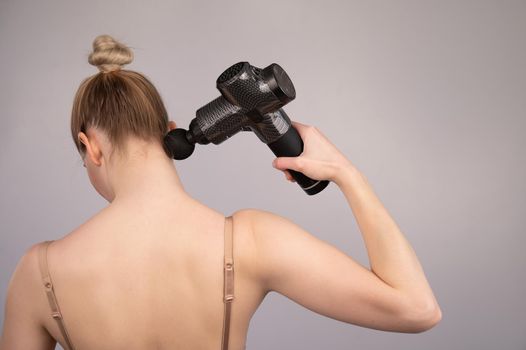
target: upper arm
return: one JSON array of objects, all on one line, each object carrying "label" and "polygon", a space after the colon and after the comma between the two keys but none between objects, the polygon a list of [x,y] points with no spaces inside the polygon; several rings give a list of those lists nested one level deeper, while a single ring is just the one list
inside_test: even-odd
[{"label": "upper arm", "polygon": [[266,289],[276,291],[303,306],[319,314],[348,323],[375,329],[402,332],[419,332],[423,330],[421,313],[414,308],[407,297],[381,280],[378,276],[358,263],[336,247],[312,235],[293,222],[279,215],[266,211],[253,209],[252,214],[252,227],[257,249],[259,272]]},{"label": "upper arm", "polygon": [[34,245],[27,250],[18,263],[9,281],[5,303],[3,332],[0,341],[0,350],[15,350],[19,349],[32,350],[43,350],[54,349],[56,343],[40,322],[38,302],[42,300],[43,294],[42,287],[40,283],[38,260],[38,245]]}]

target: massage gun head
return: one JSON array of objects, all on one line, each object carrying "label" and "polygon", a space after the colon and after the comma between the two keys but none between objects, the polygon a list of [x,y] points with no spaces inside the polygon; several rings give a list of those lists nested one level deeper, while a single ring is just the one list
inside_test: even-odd
[{"label": "massage gun head", "polygon": [[295,90],[291,80],[286,73],[279,65],[274,63],[262,69],[252,66],[247,62],[238,62],[227,69],[219,76],[216,82],[216,86],[224,98],[234,105],[238,106],[248,112],[256,112],[262,116],[267,113],[275,111],[283,106],[295,98]]},{"label": "massage gun head", "polygon": [[[252,66],[247,62],[238,62],[225,70],[216,80],[216,86],[222,95],[202,107],[196,111],[196,117],[191,122],[188,130],[178,128],[170,131],[164,138],[164,145],[168,152],[176,160],[186,159],[194,152],[195,143],[204,144],[212,143],[219,144],[240,130],[256,129],[255,125],[271,115],[275,120],[276,116],[287,119],[280,122],[281,126],[290,123],[284,112],[273,114],[286,104],[295,98],[296,94],[292,82],[286,73],[279,65],[274,63],[263,69]],[[266,125],[266,131],[273,135],[282,133],[285,131],[275,132]],[[258,132],[258,137],[263,138],[262,133]],[[265,142],[270,142],[270,140],[261,140]]]},{"label": "massage gun head", "polygon": [[182,160],[188,158],[193,152],[195,148],[195,142],[191,142],[187,137],[188,131],[182,128],[176,128],[167,133],[164,138],[164,147],[166,152],[170,154],[171,158],[178,160]]}]

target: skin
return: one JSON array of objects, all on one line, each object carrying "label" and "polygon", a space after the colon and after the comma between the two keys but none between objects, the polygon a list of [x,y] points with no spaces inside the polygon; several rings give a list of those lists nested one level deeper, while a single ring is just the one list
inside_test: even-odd
[{"label": "skin", "polygon": [[[112,147],[102,131],[92,128],[77,135],[86,148],[84,162],[91,184],[110,204],[73,231],[51,243],[48,252],[48,263],[58,301],[73,343],[80,349],[220,349],[223,318],[223,264],[224,214],[206,206],[190,196],[183,187],[173,161],[167,157],[161,145],[130,138],[127,143],[128,157],[110,156]],[[382,330],[416,333],[432,328],[441,318],[440,310],[414,255],[407,249],[407,266],[396,266],[395,262],[405,263],[401,256],[386,262],[372,254],[374,271],[368,270],[340,250],[306,231],[302,227],[279,215],[263,210],[248,208],[233,212],[234,228],[235,297],[232,310],[229,349],[244,349],[250,320],[268,292],[275,291],[319,314],[351,324]],[[65,343],[50,311],[38,270],[37,243],[27,250],[18,263],[9,284],[0,350],[54,349],[56,342]],[[328,148],[324,174],[319,166],[310,169],[303,164],[304,173],[312,178],[316,175],[333,180],[347,195],[353,191],[356,198],[371,196],[364,201],[377,205],[378,223],[382,222],[380,207],[353,166],[340,154]],[[401,236],[394,236],[391,241],[380,242],[364,218],[359,220],[367,242],[381,250],[391,246]],[[403,273],[410,284],[398,284],[396,276]],[[311,152],[331,146],[327,143],[319,143]],[[288,180],[293,181],[285,167],[278,168]],[[307,141],[304,124],[295,124]],[[395,266],[395,270],[382,273],[385,266]],[[177,127],[172,120],[167,131]],[[327,142],[320,138],[312,138],[313,142]]]}]

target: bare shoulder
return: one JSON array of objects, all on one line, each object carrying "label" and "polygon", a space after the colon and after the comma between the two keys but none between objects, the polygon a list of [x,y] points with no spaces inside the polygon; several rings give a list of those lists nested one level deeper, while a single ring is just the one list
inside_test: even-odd
[{"label": "bare shoulder", "polygon": [[[309,234],[293,222],[285,217],[267,210],[254,208],[244,208],[233,212],[235,236],[234,240],[235,244],[242,245],[242,249],[237,249],[234,247],[235,254],[242,255],[242,259],[246,261],[250,268],[251,275],[255,278],[266,294],[274,289],[270,280],[275,274],[279,274],[279,265],[284,262],[274,254],[287,249],[286,246],[293,248],[289,245],[297,243],[296,239],[300,236],[304,239],[318,240],[317,238]],[[295,249],[302,249],[298,247]]]},{"label": "bare shoulder", "polygon": [[34,295],[40,283],[39,256],[39,250],[43,242],[39,242],[27,248],[19,260],[9,282],[8,292],[16,295],[17,298],[28,297]]},{"label": "bare shoulder", "polygon": [[19,260],[12,274],[8,285],[5,303],[4,326],[3,335],[1,340],[0,349],[4,346],[11,349],[26,348],[45,348],[41,346],[52,344],[52,340],[42,327],[46,310],[46,299],[40,275],[39,262],[39,250],[42,242],[33,245],[27,248]]},{"label": "bare shoulder", "polygon": [[[239,220],[250,229],[252,235],[254,236],[263,229],[272,226],[287,224],[295,224],[285,217],[273,212],[267,210],[254,208],[244,208],[236,211],[231,215],[234,216],[235,214],[235,220]],[[260,229],[259,231],[256,229]]]},{"label": "bare shoulder", "polygon": [[41,324],[45,310],[46,303],[43,283],[40,273],[39,262],[39,250],[43,242],[39,242],[34,244],[25,250],[18,262],[12,274],[7,289],[6,304],[6,314],[11,312],[18,317],[27,317],[37,324]]},{"label": "bare shoulder", "polygon": [[286,278],[284,273],[287,268],[294,266],[295,259],[302,259],[307,258],[301,254],[311,254],[313,248],[330,247],[327,243],[306,231],[302,227],[286,217],[268,210],[252,208],[245,208],[234,212],[235,217],[234,221],[238,223],[247,236],[245,241],[250,242],[250,254],[251,262],[254,267],[254,273],[267,293],[273,290],[277,291],[276,284],[280,278]]},{"label": "bare shoulder", "polygon": [[230,215],[233,219],[233,228],[234,234],[233,238],[234,252],[234,259],[237,270],[243,269],[255,284],[260,284],[260,278],[261,280],[258,264],[258,259],[256,242],[254,236],[253,223],[252,225],[254,209],[248,208],[243,208],[235,211]]}]

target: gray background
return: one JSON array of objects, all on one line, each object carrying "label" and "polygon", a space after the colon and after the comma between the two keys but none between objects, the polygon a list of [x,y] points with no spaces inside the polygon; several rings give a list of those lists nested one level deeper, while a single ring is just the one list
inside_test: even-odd
[{"label": "gray background", "polygon": [[[315,314],[277,293],[271,293],[252,319],[246,349],[526,349],[525,208],[526,12],[526,1],[183,1],[0,1],[0,7],[0,162],[0,298],[4,301],[8,281],[19,258],[30,245],[42,240],[59,238],[74,229],[107,204],[91,186],[69,134],[70,111],[74,93],[82,79],[98,71],[86,62],[95,36],[106,32],[134,48],[135,60],[128,68],[145,73],[160,90],[172,119],[186,129],[197,108],[219,95],[214,80],[227,66],[244,59],[261,68],[276,61],[291,75],[298,97],[284,108],[293,120],[316,126],[363,172],[416,251],[443,311],[442,323],[422,334],[390,333],[358,327]],[[309,197],[296,185],[288,183],[281,172],[271,167],[274,154],[251,133],[241,133],[218,146],[197,146],[193,157],[176,163],[186,190],[202,202],[226,214],[248,206],[280,213],[369,266],[363,240],[343,195],[333,183],[317,196]]]}]

